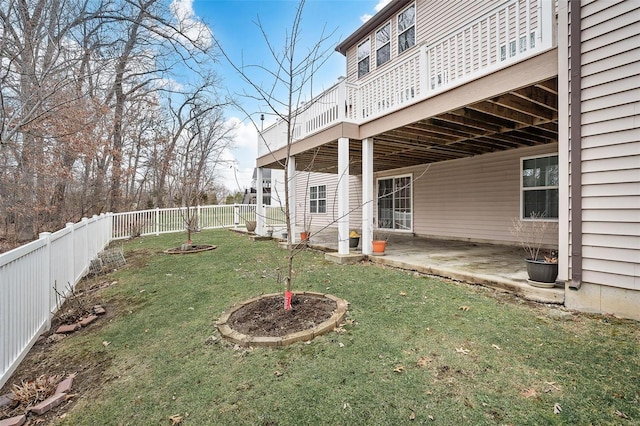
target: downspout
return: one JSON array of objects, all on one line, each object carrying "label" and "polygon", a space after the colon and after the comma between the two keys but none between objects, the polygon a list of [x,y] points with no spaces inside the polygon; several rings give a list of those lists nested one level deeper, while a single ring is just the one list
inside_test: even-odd
[{"label": "downspout", "polygon": [[579,290],[582,283],[582,223],[581,144],[581,27],[581,1],[569,1],[570,7],[570,29],[571,45],[570,49],[571,55],[570,61],[571,73],[570,88],[571,92],[570,97],[570,122],[571,126],[570,133],[570,157],[571,161],[570,168],[571,177],[570,181],[571,185],[570,191],[571,199],[571,281],[568,289]]}]

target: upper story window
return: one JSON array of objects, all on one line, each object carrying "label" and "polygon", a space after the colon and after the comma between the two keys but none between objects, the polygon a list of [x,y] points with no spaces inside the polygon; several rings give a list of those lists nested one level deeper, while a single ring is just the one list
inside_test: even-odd
[{"label": "upper story window", "polygon": [[379,66],[389,61],[391,54],[390,47],[391,23],[389,22],[378,30],[376,31],[376,35],[375,39],[376,43],[376,66]]},{"label": "upper story window", "polygon": [[368,39],[359,45],[357,49],[358,69],[358,79],[365,75],[370,71],[370,40]]},{"label": "upper story window", "polygon": [[546,156],[522,159],[521,166],[522,185],[521,190],[522,192],[521,199],[522,212],[521,219],[527,219],[533,216],[549,219],[558,219],[559,181],[558,155]]},{"label": "upper story window", "polygon": [[415,4],[401,12],[398,16],[398,52],[399,54],[415,45]]}]

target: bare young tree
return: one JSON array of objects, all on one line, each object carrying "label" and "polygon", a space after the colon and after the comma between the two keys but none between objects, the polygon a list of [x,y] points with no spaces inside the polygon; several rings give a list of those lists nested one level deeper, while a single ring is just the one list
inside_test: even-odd
[{"label": "bare young tree", "polygon": [[[284,170],[284,192],[288,256],[285,270],[282,275],[285,293],[285,309],[290,309],[289,301],[292,290],[293,268],[294,259],[299,250],[298,245],[294,244],[292,232],[294,218],[291,213],[289,187],[288,182],[294,177],[289,175],[289,163],[295,128],[304,111],[304,101],[308,95],[313,98],[313,83],[314,73],[327,61],[334,46],[330,43],[334,33],[322,31],[313,45],[306,49],[301,46],[301,33],[305,0],[301,0],[297,6],[291,28],[286,31],[284,42],[279,49],[275,46],[258,17],[256,24],[261,32],[272,61],[268,64],[242,65],[235,62],[221,46],[220,49],[225,57],[249,87],[251,91],[245,91],[243,95],[264,104],[272,117],[284,122],[286,126],[286,158],[280,165]],[[261,129],[252,121],[257,131]],[[265,78],[271,82],[264,84]],[[251,119],[251,114],[247,114]]]}]

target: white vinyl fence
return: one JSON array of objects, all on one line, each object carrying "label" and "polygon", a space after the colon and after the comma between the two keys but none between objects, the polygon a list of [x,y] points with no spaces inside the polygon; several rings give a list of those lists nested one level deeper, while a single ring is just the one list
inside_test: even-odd
[{"label": "white vinyl fence", "polygon": [[[42,233],[37,240],[0,255],[0,388],[5,383],[40,335],[50,327],[52,317],[78,282],[87,274],[91,260],[113,240],[142,235],[158,235],[162,233],[185,231],[186,208],[173,208],[119,213],[107,213],[71,224],[54,233]],[[207,229],[239,226],[244,224],[245,220],[256,220],[256,205],[193,206],[197,229]],[[271,226],[284,224],[284,215],[281,208],[267,207],[266,223]]]}]

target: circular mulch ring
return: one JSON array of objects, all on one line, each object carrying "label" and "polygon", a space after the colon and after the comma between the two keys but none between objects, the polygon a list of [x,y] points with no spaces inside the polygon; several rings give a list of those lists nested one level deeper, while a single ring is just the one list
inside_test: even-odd
[{"label": "circular mulch ring", "polygon": [[169,254],[187,254],[198,253],[215,249],[218,247],[214,245],[202,244],[197,245],[191,245],[189,249],[183,251],[181,247],[177,247],[165,250],[164,253]]},{"label": "circular mulch ring", "polygon": [[291,303],[292,309],[288,311],[284,310],[284,299],[282,294],[269,294],[250,299],[241,303],[223,314],[217,322],[217,326],[222,336],[238,344],[245,346],[258,346],[275,347],[288,345],[296,342],[311,340],[315,337],[335,329],[343,320],[347,310],[347,302],[332,295],[310,292],[294,292]]}]

